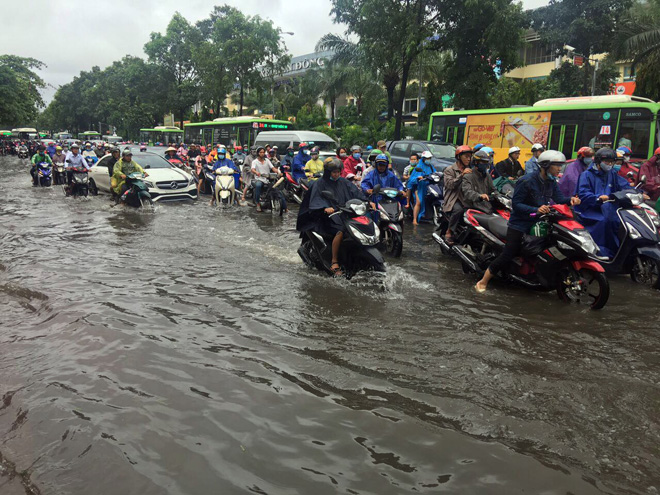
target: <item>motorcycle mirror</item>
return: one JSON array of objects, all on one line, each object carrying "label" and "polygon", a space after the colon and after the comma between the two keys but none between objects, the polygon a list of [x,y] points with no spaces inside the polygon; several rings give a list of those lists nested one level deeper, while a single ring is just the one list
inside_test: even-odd
[{"label": "motorcycle mirror", "polygon": [[328,200],[331,201],[335,201],[335,195],[330,191],[325,190],[320,193],[323,198]]},{"label": "motorcycle mirror", "polygon": [[632,171],[631,171],[627,173],[627,176],[628,178],[632,178],[634,175]]},{"label": "motorcycle mirror", "polygon": [[640,183],[645,184],[647,182],[647,178],[646,175],[642,175],[640,179]]},{"label": "motorcycle mirror", "polygon": [[381,189],[381,185],[379,184],[377,184],[373,189],[373,195],[374,195],[378,194]]}]

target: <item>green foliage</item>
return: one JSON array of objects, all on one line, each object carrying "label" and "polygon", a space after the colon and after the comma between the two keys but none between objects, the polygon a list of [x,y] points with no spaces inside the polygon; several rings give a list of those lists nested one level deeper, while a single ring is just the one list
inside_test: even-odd
[{"label": "green foliage", "polygon": [[320,126],[324,126],[328,120],[324,108],[318,105],[312,105],[306,104],[297,112],[296,119],[296,127],[300,129],[311,129]]},{"label": "green foliage", "polygon": [[660,52],[655,52],[645,57],[643,62],[636,66],[636,86],[635,95],[645,97],[656,101],[660,101],[660,72],[657,67],[660,67]]},{"label": "green foliage", "polygon": [[45,87],[45,82],[33,71],[41,69],[46,66],[41,62],[31,58],[25,58],[12,55],[0,55],[0,122],[11,125],[20,123],[27,124],[33,122],[38,113],[38,109],[45,105],[38,90]]},{"label": "green foliage", "polygon": [[365,142],[366,138],[366,134],[362,126],[358,125],[348,125],[342,129],[341,136],[341,142],[342,146],[349,147],[355,144],[361,144]]},{"label": "green foliage", "polygon": [[507,72],[520,64],[518,53],[522,45],[523,28],[526,21],[521,5],[510,0],[467,0],[463,2],[448,2],[442,16],[442,21],[449,23],[452,27],[444,35],[445,39],[444,46],[454,55],[446,66],[443,85],[444,93],[453,95],[453,103],[456,108],[474,109],[489,107],[489,98],[498,82],[493,70],[496,61],[500,59],[502,74]]}]

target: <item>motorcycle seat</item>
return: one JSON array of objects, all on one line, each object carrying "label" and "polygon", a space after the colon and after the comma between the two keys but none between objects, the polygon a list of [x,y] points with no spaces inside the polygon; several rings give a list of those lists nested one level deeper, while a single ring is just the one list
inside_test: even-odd
[{"label": "motorcycle seat", "polygon": [[493,234],[497,237],[503,240],[506,236],[508,228],[508,224],[507,220],[502,217],[498,215],[475,214],[474,217],[480,225]]},{"label": "motorcycle seat", "polygon": [[548,237],[540,237],[527,234],[523,238],[522,247],[521,251],[524,256],[532,257],[539,255],[547,245]]}]

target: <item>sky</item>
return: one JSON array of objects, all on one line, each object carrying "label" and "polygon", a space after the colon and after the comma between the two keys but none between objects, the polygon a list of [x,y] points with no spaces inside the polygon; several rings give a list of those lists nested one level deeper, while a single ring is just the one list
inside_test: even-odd
[{"label": "sky", "polygon": [[[331,0],[192,0],[108,0],[99,2],[86,0],[20,0],[3,3],[3,18],[12,21],[3,23],[2,53],[35,58],[48,65],[39,73],[49,86],[41,92],[46,102],[50,102],[58,86],[68,83],[82,71],[98,66],[104,68],[126,55],[145,57],[143,47],[152,32],[164,32],[173,14],[177,10],[192,23],[207,17],[215,5],[229,4],[249,15],[257,15],[270,20],[284,32],[293,32],[293,35],[283,35],[288,51],[294,56],[312,53],[319,38],[326,33],[342,34],[345,27],[331,22]],[[547,0],[523,0],[524,8],[533,8],[548,4]]]}]

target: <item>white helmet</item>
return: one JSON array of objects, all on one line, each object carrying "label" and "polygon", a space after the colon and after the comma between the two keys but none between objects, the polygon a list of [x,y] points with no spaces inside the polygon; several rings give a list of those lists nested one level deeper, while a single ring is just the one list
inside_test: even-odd
[{"label": "white helmet", "polygon": [[532,151],[538,151],[536,150],[544,151],[545,149],[543,145],[538,143],[535,143],[531,148]]},{"label": "white helmet", "polygon": [[516,152],[520,152],[522,150],[518,147],[514,146],[509,149],[508,154],[511,155],[511,154]]},{"label": "white helmet", "polygon": [[566,158],[564,154],[558,151],[552,150],[547,150],[542,153],[538,158],[539,166],[544,169],[554,164],[557,165],[562,165],[566,163]]},{"label": "white helmet", "polygon": [[429,159],[433,158],[433,156],[431,152],[427,150],[423,152],[422,151],[421,157],[424,159]]}]

